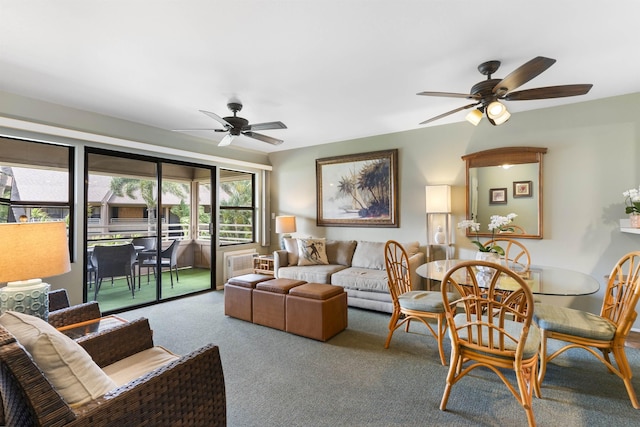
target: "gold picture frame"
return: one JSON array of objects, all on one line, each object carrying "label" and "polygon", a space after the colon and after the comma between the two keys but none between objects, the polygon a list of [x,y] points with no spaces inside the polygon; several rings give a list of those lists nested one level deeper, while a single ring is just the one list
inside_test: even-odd
[{"label": "gold picture frame", "polygon": [[317,210],[317,226],[368,227],[399,227],[398,214],[398,149],[387,150],[325,158],[316,160]]}]

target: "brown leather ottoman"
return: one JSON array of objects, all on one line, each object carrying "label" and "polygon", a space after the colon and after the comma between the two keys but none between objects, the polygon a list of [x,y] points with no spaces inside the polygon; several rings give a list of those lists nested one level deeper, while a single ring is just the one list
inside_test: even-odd
[{"label": "brown leather ottoman", "polygon": [[274,276],[261,274],[247,274],[228,279],[228,281],[224,286],[224,299],[225,315],[252,322],[252,294],[254,289],[258,283],[272,279]]},{"label": "brown leather ottoman", "polygon": [[326,341],[345,329],[347,325],[347,295],[342,287],[325,284],[313,283],[309,283],[292,288],[286,298],[286,331],[295,334],[322,341]]},{"label": "brown leather ottoman", "polygon": [[253,323],[285,331],[285,298],[291,289],[307,283],[304,281],[282,278],[259,282],[253,292]]}]

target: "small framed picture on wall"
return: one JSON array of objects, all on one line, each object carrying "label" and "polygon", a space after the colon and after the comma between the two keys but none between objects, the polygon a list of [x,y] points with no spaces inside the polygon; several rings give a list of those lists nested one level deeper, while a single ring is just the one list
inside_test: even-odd
[{"label": "small framed picture on wall", "polygon": [[513,198],[526,197],[532,197],[532,181],[514,181],[513,184]]},{"label": "small framed picture on wall", "polygon": [[492,204],[506,204],[507,202],[507,188],[495,188],[489,190],[490,194],[489,195],[489,203]]}]

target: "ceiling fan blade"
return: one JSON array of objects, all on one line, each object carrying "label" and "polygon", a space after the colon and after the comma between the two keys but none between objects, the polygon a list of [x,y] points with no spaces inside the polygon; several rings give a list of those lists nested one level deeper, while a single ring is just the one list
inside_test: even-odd
[{"label": "ceiling fan blade", "polygon": [[500,81],[493,89],[493,93],[498,95],[500,97],[533,79],[554,64],[557,60],[539,56],[527,62],[512,72]]},{"label": "ceiling fan blade", "polygon": [[217,145],[220,147],[229,146],[235,137],[234,135],[228,134],[220,141],[221,142]]},{"label": "ceiling fan blade", "polygon": [[244,135],[273,145],[278,145],[283,143],[284,141],[261,134],[250,131],[249,131],[241,133]]},{"label": "ceiling fan blade", "polygon": [[566,97],[583,95],[589,92],[593,85],[591,84],[576,84],[572,85],[565,85],[544,87],[525,90],[509,93],[502,98],[509,101],[518,100],[530,100],[554,98]]},{"label": "ceiling fan blade", "polygon": [[225,132],[228,130],[224,129],[204,128],[195,128],[191,129],[173,129],[170,131],[179,132],[184,132],[203,131],[210,131],[221,132]]},{"label": "ceiling fan blade", "polygon": [[202,110],[198,110],[201,112],[217,121],[223,125],[226,129],[233,128],[233,126],[228,122],[221,117],[214,113],[208,111]]},{"label": "ceiling fan blade", "polygon": [[457,93],[441,92],[436,92],[424,91],[424,92],[417,93],[417,95],[427,96],[446,97],[463,98],[470,99],[479,99],[480,97],[476,95],[468,94]]},{"label": "ceiling fan blade", "polygon": [[480,104],[480,102],[476,103],[473,103],[450,111],[437,116],[424,121],[420,123],[420,125],[429,123],[450,115],[463,110],[471,108]]},{"label": "ceiling fan blade", "polygon": [[287,129],[287,126],[283,123],[279,121],[269,122],[254,124],[249,124],[243,127],[242,131],[268,130],[273,129]]}]

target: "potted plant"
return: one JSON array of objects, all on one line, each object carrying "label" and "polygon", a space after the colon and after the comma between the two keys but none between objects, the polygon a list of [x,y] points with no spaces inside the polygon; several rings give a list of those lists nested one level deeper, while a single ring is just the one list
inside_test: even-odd
[{"label": "potted plant", "polygon": [[[458,228],[465,229],[469,228],[476,233],[476,239],[471,241],[474,244],[478,247],[478,252],[475,259],[498,263],[501,256],[505,255],[504,249],[494,242],[487,246],[480,241],[478,235],[480,227],[480,223],[475,222],[472,220],[464,220],[458,224]],[[509,225],[517,215],[515,213],[511,213],[505,216],[496,215],[490,216],[490,222],[488,226],[489,231],[491,231],[491,240],[494,239],[496,232],[503,231],[509,231]]]},{"label": "potted plant", "polygon": [[636,228],[640,228],[640,189],[636,188],[632,188],[622,193],[625,198],[625,213],[630,215],[630,226]]}]

